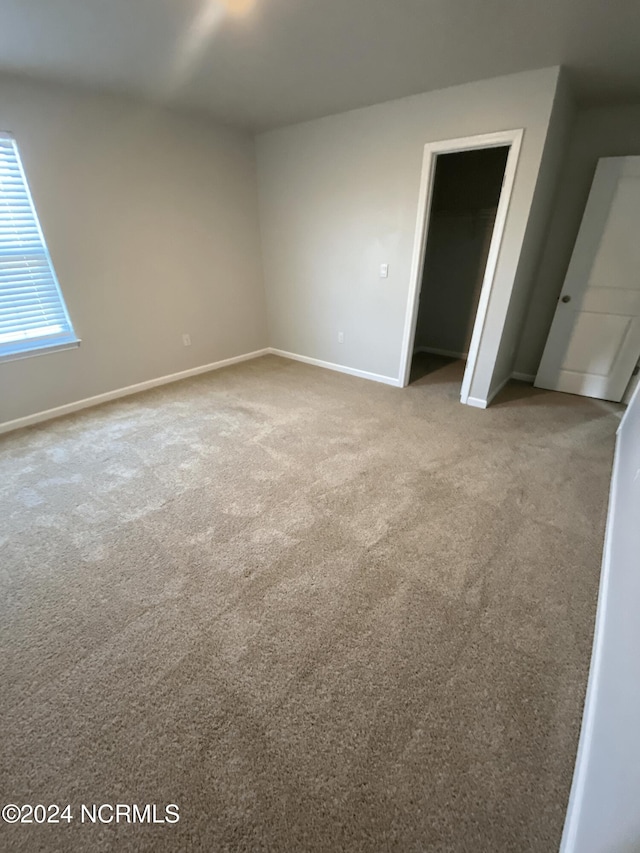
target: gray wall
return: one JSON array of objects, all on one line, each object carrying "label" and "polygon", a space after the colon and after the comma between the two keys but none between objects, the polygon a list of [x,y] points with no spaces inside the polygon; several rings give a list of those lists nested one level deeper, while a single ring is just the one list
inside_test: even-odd
[{"label": "gray wall", "polygon": [[[33,84],[6,77],[0,79],[0,129],[16,136],[42,227],[76,332],[83,340],[79,349],[0,363],[0,423],[147,380],[262,348],[267,345],[266,316],[261,267],[253,140],[250,136],[218,127],[205,117],[165,110],[124,98],[88,94],[59,87]],[[183,347],[182,336],[187,331],[192,337],[192,347]]]},{"label": "gray wall", "polygon": [[640,104],[580,110],[573,124],[559,177],[554,205],[550,216],[546,242],[541,255],[527,319],[521,339],[516,362],[516,369],[526,374],[535,374],[542,354],[583,214],[598,158],[608,156],[640,155]]},{"label": "gray wall", "polygon": [[566,74],[561,72],[553,106],[544,153],[540,167],[526,233],[517,267],[516,278],[509,304],[503,334],[497,345],[495,365],[491,382],[491,392],[495,391],[515,371],[524,372],[523,363],[529,363],[527,358],[520,359],[518,352],[528,354],[529,350],[521,346],[524,325],[527,319],[528,307],[532,299],[537,299],[534,289],[539,258],[550,230],[550,222],[566,150],[575,113],[575,106]]},{"label": "gray wall", "polygon": [[[389,376],[398,376],[423,144],[430,140],[523,126],[526,134],[497,275],[503,283],[518,274],[518,297],[507,306],[491,304],[489,320],[496,350],[503,326],[506,330],[499,368],[494,374],[490,359],[480,369],[482,383],[495,385],[514,363],[508,349],[518,346],[515,370],[528,374],[536,373],[599,156],[640,155],[640,104],[579,111],[563,159],[562,144],[572,107],[561,78],[539,181],[538,171],[556,85],[557,69],[547,69],[416,96],[266,134],[258,138],[264,256],[271,337],[267,340],[252,141],[248,135],[220,128],[204,117],[164,110],[130,100],[29,83],[9,77],[0,77],[0,129],[16,133],[38,210],[71,315],[84,344],[76,350],[0,364],[0,422],[246,352],[268,345]],[[518,258],[535,186],[534,215]],[[378,264],[390,263],[390,279],[378,279]],[[190,332],[194,346],[183,348],[181,333]],[[523,315],[529,294],[528,280],[535,283],[523,326]],[[542,235],[547,239],[540,257],[536,251]],[[345,345],[337,344],[337,331],[345,331]],[[551,215],[548,200],[556,189]]]},{"label": "gray wall", "polygon": [[[481,398],[487,395],[535,190],[558,79],[557,67],[503,77],[394,101],[263,134],[257,139],[263,255],[271,344],[280,349],[393,378],[399,377],[424,144],[430,141],[519,128],[525,133],[496,274],[496,289],[489,306],[486,337],[490,351],[479,359],[471,394]],[[378,278],[379,264],[389,263],[389,279]],[[338,344],[338,331],[345,333],[345,344]]]}]

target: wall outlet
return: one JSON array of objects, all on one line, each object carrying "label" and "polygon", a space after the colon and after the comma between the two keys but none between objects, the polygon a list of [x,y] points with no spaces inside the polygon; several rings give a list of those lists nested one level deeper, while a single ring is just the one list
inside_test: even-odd
[{"label": "wall outlet", "polygon": [[187,347],[191,346],[191,339],[190,334],[186,333],[182,335],[183,346]]},{"label": "wall outlet", "polygon": [[344,344],[345,336],[344,337],[344,332],[340,331],[339,333],[338,331],[338,343],[340,344]]},{"label": "wall outlet", "polygon": [[380,268],[379,272],[380,278],[386,278],[388,277],[389,265],[385,263],[380,265]]}]

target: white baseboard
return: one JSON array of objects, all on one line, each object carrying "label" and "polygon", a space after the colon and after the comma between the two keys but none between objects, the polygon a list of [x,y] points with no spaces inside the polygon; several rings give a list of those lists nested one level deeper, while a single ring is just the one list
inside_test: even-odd
[{"label": "white baseboard", "polygon": [[488,401],[483,399],[469,396],[471,397],[467,397],[466,405],[482,409],[486,409],[488,405]]},{"label": "white baseboard", "polygon": [[468,353],[461,353],[437,348],[420,346],[414,348],[414,353],[426,353],[439,355],[459,359],[465,359],[468,357]]},{"label": "white baseboard", "polygon": [[[270,354],[396,387],[402,387],[401,379],[378,374],[285,351],[275,348],[268,347],[262,349],[132,385],[27,416],[9,421],[0,424],[0,434],[63,416],[87,408],[197,375]],[[513,373],[493,391],[488,400],[468,396],[467,405],[478,408],[485,409],[504,386],[510,378],[533,382],[535,376],[521,373]],[[417,348],[415,352],[427,352],[464,359],[467,355],[431,348]]]},{"label": "white baseboard", "polygon": [[475,406],[476,409],[486,409],[502,390],[507,383],[512,379],[517,379],[521,382],[533,382],[536,376],[532,376],[527,373],[513,373],[502,381],[489,395],[488,399],[484,400],[480,397],[467,397],[467,406]]},{"label": "white baseboard", "polygon": [[[510,374],[490,393],[487,399],[469,396],[466,401],[466,405],[468,405],[476,408],[485,409],[489,406],[492,401],[507,383],[511,378]],[[465,402],[462,398],[461,402]]]},{"label": "white baseboard", "polygon": [[274,355],[312,365],[370,380],[397,387],[401,387],[401,383],[398,378],[386,376],[342,365],[328,362],[274,348],[269,348],[268,352]]},{"label": "white baseboard", "polygon": [[532,383],[536,377],[532,375],[519,373],[515,372],[508,376],[492,391],[487,399],[473,397],[469,397],[466,402],[467,405],[478,408],[486,409],[494,399],[511,379],[515,379]]},{"label": "white baseboard", "polygon": [[529,374],[518,372],[513,372],[510,377],[519,381],[527,382],[532,384],[535,380],[535,374]]},{"label": "white baseboard", "polygon": [[268,347],[260,350],[233,357],[209,364],[153,379],[60,406],[6,422],[0,424],[0,434],[56,418],[87,408],[167,384],[265,355],[271,352]]}]

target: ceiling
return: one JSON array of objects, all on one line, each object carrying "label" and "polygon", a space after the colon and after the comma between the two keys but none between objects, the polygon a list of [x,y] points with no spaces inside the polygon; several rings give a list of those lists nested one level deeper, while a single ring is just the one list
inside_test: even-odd
[{"label": "ceiling", "polygon": [[568,66],[579,98],[585,103],[640,100],[640,2],[636,0],[0,0],[0,69],[206,109],[225,122],[259,130],[412,94],[508,73],[560,64]]}]

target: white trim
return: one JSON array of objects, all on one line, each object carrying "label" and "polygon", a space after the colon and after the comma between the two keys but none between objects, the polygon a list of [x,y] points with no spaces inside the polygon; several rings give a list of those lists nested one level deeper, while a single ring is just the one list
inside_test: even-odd
[{"label": "white trim", "polygon": [[274,348],[269,348],[268,352],[274,355],[331,370],[378,382],[396,387],[400,387],[400,383],[399,379],[362,370],[301,355]]},{"label": "white trim", "polygon": [[413,349],[414,354],[419,353],[429,353],[459,359],[466,359],[469,353],[463,353],[432,347],[420,346]]},{"label": "white trim", "polygon": [[79,348],[81,344],[81,340],[76,338],[75,340],[56,344],[51,344],[17,352],[0,355],[0,364],[2,363],[55,353],[71,349],[75,349]]},{"label": "white trim", "polygon": [[611,555],[613,544],[613,522],[616,512],[616,497],[620,462],[619,453],[620,443],[617,439],[614,455],[613,472],[610,487],[602,565],[599,588],[591,662],[579,741],[575,766],[560,848],[560,853],[579,853],[575,847],[580,815],[584,800],[584,792],[587,775],[602,665],[602,659],[605,636],[605,628],[611,570]]},{"label": "white trim", "polygon": [[512,374],[509,374],[495,389],[491,391],[486,402],[488,406],[502,390],[506,385],[512,378]]},{"label": "white trim", "polygon": [[0,434],[6,433],[18,429],[62,416],[84,409],[160,386],[259,357],[271,353],[268,348],[255,351],[216,362],[146,381],[60,406],[24,417],[5,422],[0,424]]},{"label": "white trim", "polygon": [[633,392],[625,410],[623,414],[619,425],[617,431],[618,434],[623,427],[629,411],[632,410],[635,403],[636,397],[640,397],[640,382],[638,382]]},{"label": "white trim", "polygon": [[530,374],[518,372],[516,371],[511,374],[511,378],[515,379],[519,381],[531,383],[532,384],[535,380],[535,374]]},{"label": "white trim", "polygon": [[527,374],[517,373],[513,373],[508,376],[492,391],[487,399],[472,397],[467,398],[466,404],[478,408],[487,408],[495,398],[498,395],[511,379],[517,379],[521,381],[527,381],[532,382],[534,377]]},{"label": "white trim", "polygon": [[497,212],[478,305],[461,392],[461,402],[470,404],[469,395],[484,332],[488,306],[514,183],[524,129],[512,130],[428,143],[424,149],[418,204],[417,218],[399,376],[399,384],[405,388],[409,380],[418,309],[425,249],[428,230],[436,160],[437,154],[510,145]]},{"label": "white trim", "polygon": [[488,405],[488,401],[480,398],[468,397],[466,401],[466,405],[477,408],[482,409],[486,409]]},{"label": "white trim", "polygon": [[[394,387],[403,387],[398,379],[285,351],[275,348],[268,347],[262,349],[147,381],[77,401],[20,418],[0,423],[0,435],[8,432],[56,418],[87,408],[197,375],[270,354],[388,385]],[[510,378],[521,378],[533,379],[526,374],[513,374],[496,389],[488,400],[469,397],[466,404],[478,408],[485,409]],[[417,351],[437,352],[432,349],[421,348]],[[440,354],[450,354],[443,351],[436,351]]]}]

